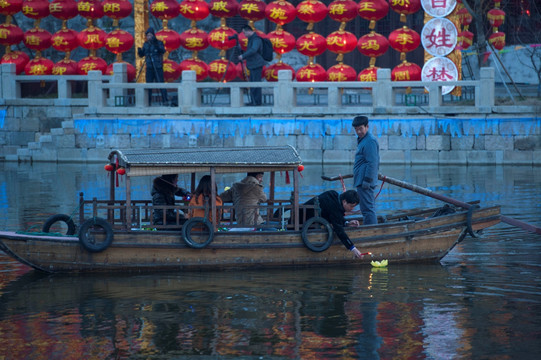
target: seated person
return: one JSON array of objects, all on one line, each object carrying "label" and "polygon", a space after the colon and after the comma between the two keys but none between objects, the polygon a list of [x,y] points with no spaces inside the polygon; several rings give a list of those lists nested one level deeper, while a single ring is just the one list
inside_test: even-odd
[{"label": "seated person", "polygon": [[[359,204],[360,200],[358,193],[354,190],[348,190],[341,194],[333,190],[329,190],[320,194],[305,202],[305,205],[319,205],[319,216],[327,220],[331,225],[335,233],[340,239],[346,248],[354,253],[357,258],[362,258],[362,254],[352,243],[344,229],[344,225],[351,226],[359,226],[359,222],[355,220],[346,223],[345,214],[350,212]],[[306,220],[315,216],[318,216],[315,208],[301,209],[299,213],[299,217],[301,224],[304,220],[304,213],[306,213]]]},{"label": "seated person", "polygon": [[[177,183],[178,179],[178,174],[168,174],[155,178],[153,181],[153,186],[151,192],[153,205],[175,205],[175,196],[189,196],[190,192],[183,188],[178,187]],[[153,224],[158,225],[164,225],[163,214],[163,209],[153,209]],[[166,225],[177,224],[176,219],[176,214],[175,209],[166,209]],[[182,211],[179,215],[179,224],[182,224],[186,220]]]},{"label": "seated person", "polygon": [[[188,218],[201,217],[205,217],[212,223],[213,219],[213,215],[211,213],[211,205],[209,200],[211,195],[211,179],[210,175],[206,175],[201,178],[199,183],[189,204],[190,208],[188,214]],[[216,216],[217,222],[218,224],[222,216],[222,210],[217,208],[216,211]],[[221,198],[216,194],[216,207],[220,207],[223,203]],[[208,208],[197,208],[202,206],[206,206]]]},{"label": "seated person", "polygon": [[267,201],[267,198],[263,190],[262,182],[263,178],[263,172],[254,172],[248,173],[245,178],[239,182],[234,183],[231,188],[219,195],[223,202],[233,202],[235,209],[235,215],[237,224],[249,227],[254,227],[264,222],[257,208],[246,208],[246,206],[256,206]]}]

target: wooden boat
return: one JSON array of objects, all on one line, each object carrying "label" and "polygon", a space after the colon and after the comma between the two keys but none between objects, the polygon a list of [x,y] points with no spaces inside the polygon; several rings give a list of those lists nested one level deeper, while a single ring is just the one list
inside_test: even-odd
[{"label": "wooden boat", "polygon": [[[440,208],[405,211],[390,215],[380,224],[346,228],[347,233],[358,249],[371,254],[357,260],[334,234],[330,225],[323,218],[300,219],[301,209],[308,206],[299,203],[299,172],[302,161],[294,147],[284,147],[198,148],[153,151],[115,150],[109,154],[107,169],[125,175],[125,199],[117,199],[115,176],[110,176],[110,192],[107,200],[87,199],[80,193],[79,222],[77,235],[74,221],[68,215],[58,214],[47,220],[43,230],[48,232],[54,222],[65,222],[68,234],[0,232],[0,249],[20,262],[45,272],[97,272],[217,270],[221,269],[322,266],[332,265],[349,266],[369,264],[373,260],[387,259],[391,263],[438,261],[469,234],[474,236],[480,231],[501,222],[499,206],[483,208],[477,205],[464,209],[455,206],[452,212],[439,216],[433,216]],[[153,223],[152,213],[156,208],[188,213],[189,206],[180,200],[173,206],[153,206],[150,200],[133,199],[131,186],[133,177],[169,174],[191,174],[191,188],[195,190],[196,176],[210,174],[213,186],[218,174],[261,172],[270,173],[268,202],[257,207],[266,221],[265,225],[250,229],[242,228],[233,221],[235,208],[231,205],[216,206],[215,201],[209,201],[204,208],[215,215],[217,209],[227,214],[221,219],[196,218],[183,222],[179,214],[174,224],[160,225]],[[291,172],[293,181],[291,199],[275,199],[275,176],[276,172]],[[290,213],[291,219],[286,222],[285,213]],[[212,186],[214,200],[216,187]]]}]

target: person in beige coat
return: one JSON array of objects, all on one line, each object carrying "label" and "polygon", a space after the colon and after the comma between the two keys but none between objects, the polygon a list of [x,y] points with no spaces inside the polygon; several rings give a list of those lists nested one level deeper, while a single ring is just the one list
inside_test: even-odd
[{"label": "person in beige coat", "polygon": [[235,209],[235,216],[238,225],[253,227],[265,222],[259,213],[259,210],[255,208],[246,208],[246,206],[256,206],[267,201],[267,198],[263,190],[262,182],[263,178],[263,172],[259,172],[257,173],[248,173],[246,177],[242,180],[233,184],[231,188],[219,195],[223,202],[233,202]]}]

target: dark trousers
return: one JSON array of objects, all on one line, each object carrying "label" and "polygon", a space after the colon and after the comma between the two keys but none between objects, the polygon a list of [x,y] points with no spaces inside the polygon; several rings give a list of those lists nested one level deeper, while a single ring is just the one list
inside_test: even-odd
[{"label": "dark trousers", "polygon": [[[153,67],[151,63],[147,63],[146,74],[146,83],[160,82],[164,82],[163,67]],[[162,105],[166,105],[168,101],[167,91],[164,89],[160,89],[162,97]],[[148,94],[149,102],[150,106],[152,102],[152,90],[149,90]]]},{"label": "dark trousers", "polygon": [[[251,100],[250,102],[256,105],[261,105],[262,103],[262,91],[260,87],[256,88],[250,88],[250,94]],[[249,69],[250,72],[249,77],[249,81],[252,82],[261,82],[262,78],[262,67],[258,67],[258,68]]]}]

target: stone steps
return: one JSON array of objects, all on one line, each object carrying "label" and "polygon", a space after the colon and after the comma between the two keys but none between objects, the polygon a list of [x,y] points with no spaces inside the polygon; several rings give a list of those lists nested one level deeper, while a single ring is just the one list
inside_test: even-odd
[{"label": "stone steps", "polygon": [[76,158],[80,159],[78,153],[75,149],[75,134],[74,123],[73,119],[68,121],[62,121],[62,128],[52,128],[50,133],[42,134],[38,134],[37,141],[31,142],[24,148],[19,148],[15,154],[6,155],[5,160],[8,161],[24,162],[53,161],[59,161],[58,155],[63,148],[67,154],[71,153],[74,154],[68,158]]}]

